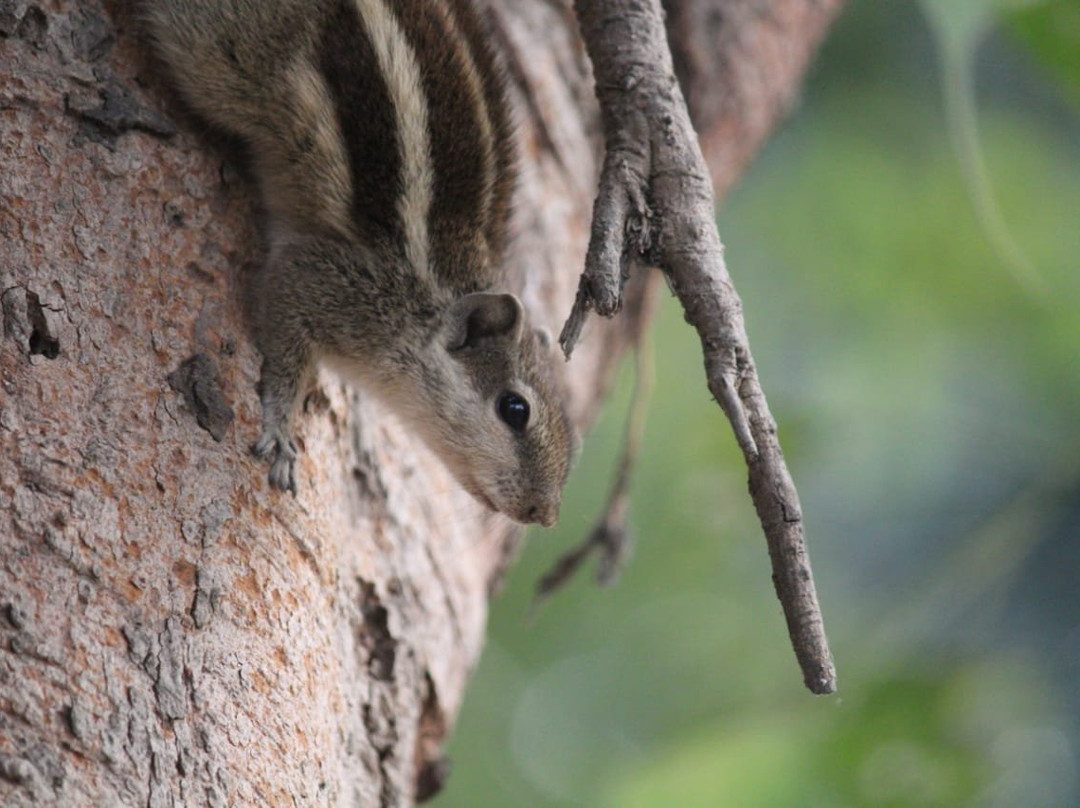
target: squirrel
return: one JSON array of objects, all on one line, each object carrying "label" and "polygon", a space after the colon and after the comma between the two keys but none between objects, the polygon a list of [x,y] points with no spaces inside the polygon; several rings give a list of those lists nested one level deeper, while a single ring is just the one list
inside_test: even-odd
[{"label": "squirrel", "polygon": [[159,62],[186,105],[201,119],[243,145],[266,212],[268,256],[253,285],[253,332],[263,358],[259,388],[264,427],[252,451],[271,460],[269,483],[296,495],[297,448],[293,439],[294,419],[319,361],[385,402],[438,455],[461,485],[480,503],[519,522],[553,525],[577,440],[554,371],[550,338],[532,326],[520,299],[507,291],[501,264],[506,247],[517,160],[506,81],[473,0],[139,0],[139,10]]}]

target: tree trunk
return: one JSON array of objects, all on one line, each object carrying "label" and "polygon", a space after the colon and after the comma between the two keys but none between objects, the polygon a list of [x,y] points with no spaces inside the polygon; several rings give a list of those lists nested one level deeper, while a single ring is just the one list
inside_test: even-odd
[{"label": "tree trunk", "polygon": [[[0,296],[4,321],[0,351],[0,805],[198,805],[301,804],[406,805],[439,785],[441,749],[482,646],[488,603],[521,535],[517,528],[480,508],[391,414],[326,374],[297,427],[303,443],[297,499],[268,488],[265,467],[247,452],[259,429],[258,359],[247,333],[242,290],[261,258],[251,191],[217,149],[200,138],[149,70],[127,5],[71,0],[0,0]],[[568,4],[501,0],[492,12],[496,42],[507,58],[519,115],[523,162],[510,271],[535,319],[557,333],[574,297],[587,242],[601,142],[588,64]],[[677,68],[721,192],[727,189],[790,103],[808,58],[841,0],[670,0],[666,5]],[[597,411],[632,323],[594,321],[566,371],[574,417],[583,428]]]}]

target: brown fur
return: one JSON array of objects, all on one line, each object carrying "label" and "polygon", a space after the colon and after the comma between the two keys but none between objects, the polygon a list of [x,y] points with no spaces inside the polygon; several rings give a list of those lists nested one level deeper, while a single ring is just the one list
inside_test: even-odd
[{"label": "brown fur", "polygon": [[[141,6],[158,55],[187,103],[209,123],[246,142],[269,218],[270,256],[258,282],[256,339],[264,357],[261,390],[265,427],[255,450],[273,456],[271,483],[295,491],[296,449],[291,435],[298,399],[321,358],[382,398],[423,437],[476,499],[522,522],[555,522],[575,438],[550,369],[551,352],[528,325],[525,312],[513,294],[493,291],[505,283],[501,265],[516,169],[509,108],[495,56],[483,39],[483,19],[469,0],[142,0]],[[526,397],[532,412],[527,428],[519,434],[498,418],[496,402],[507,391]]]}]

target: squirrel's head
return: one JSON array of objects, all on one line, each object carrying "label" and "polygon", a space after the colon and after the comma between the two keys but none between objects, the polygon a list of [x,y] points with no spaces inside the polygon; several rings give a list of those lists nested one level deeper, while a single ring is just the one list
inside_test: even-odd
[{"label": "squirrel's head", "polygon": [[528,325],[526,313],[519,299],[510,294],[474,293],[455,300],[446,310],[430,344],[424,350],[416,376],[424,401],[415,400],[408,407],[419,430],[464,488],[484,505],[523,523],[554,524],[558,517],[562,492],[578,439],[566,411],[563,395],[555,381],[549,339]]}]

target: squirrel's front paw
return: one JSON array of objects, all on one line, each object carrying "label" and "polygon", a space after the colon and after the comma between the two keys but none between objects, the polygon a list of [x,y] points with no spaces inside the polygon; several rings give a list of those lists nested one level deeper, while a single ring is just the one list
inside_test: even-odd
[{"label": "squirrel's front paw", "polygon": [[274,453],[274,458],[268,476],[271,485],[284,491],[288,491],[297,496],[297,488],[295,474],[298,453],[295,444],[289,439],[279,433],[272,431],[264,431],[257,442],[252,448],[253,453],[262,458],[266,458]]}]

